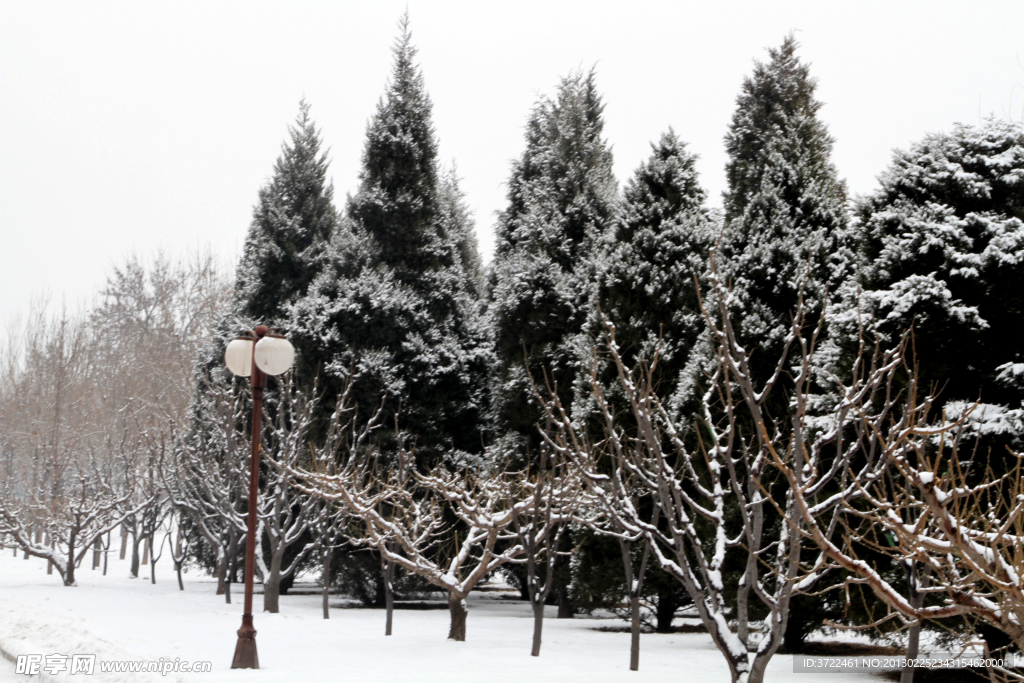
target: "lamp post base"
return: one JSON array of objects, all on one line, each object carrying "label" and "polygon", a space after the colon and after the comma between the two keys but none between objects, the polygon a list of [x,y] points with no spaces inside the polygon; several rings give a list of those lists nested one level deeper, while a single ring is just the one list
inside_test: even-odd
[{"label": "lamp post base", "polygon": [[257,649],[255,639],[256,631],[252,624],[252,615],[244,615],[242,627],[237,631],[238,639],[231,667],[233,669],[259,669]]}]

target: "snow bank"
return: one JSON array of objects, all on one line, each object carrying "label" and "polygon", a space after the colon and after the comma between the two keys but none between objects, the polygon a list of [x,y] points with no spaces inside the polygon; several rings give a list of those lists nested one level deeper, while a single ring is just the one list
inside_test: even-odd
[{"label": "snow bank", "polygon": [[[0,654],[14,663],[19,655],[50,655],[95,654],[97,661],[123,661],[140,659],[106,640],[93,635],[84,626],[83,619],[56,614],[24,604],[5,595],[0,607]],[[185,683],[192,680],[173,673],[163,676],[157,673],[105,673],[96,665],[94,672],[88,679],[97,683],[128,683],[159,680],[168,683]],[[70,656],[59,671],[47,671],[43,660],[38,680],[50,683],[69,683],[73,681],[81,681],[84,674],[71,674]]]}]

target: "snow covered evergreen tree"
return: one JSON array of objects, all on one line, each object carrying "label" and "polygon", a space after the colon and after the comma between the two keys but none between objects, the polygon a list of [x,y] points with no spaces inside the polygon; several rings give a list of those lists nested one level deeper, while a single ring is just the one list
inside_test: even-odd
[{"label": "snow covered evergreen tree", "polygon": [[[628,400],[623,396],[617,370],[605,351],[608,330],[605,321],[615,326],[615,341],[627,366],[651,365],[658,353],[656,376],[659,395],[693,410],[704,357],[712,361],[710,346],[698,344],[705,325],[699,303],[695,278],[703,276],[707,266],[707,254],[717,235],[717,224],[705,205],[706,194],[699,184],[695,166],[696,158],[671,129],[652,145],[652,154],[636,171],[625,187],[619,211],[599,262],[596,295],[590,304],[579,361],[587,377],[577,382],[574,412],[581,418],[591,415],[593,434],[601,435],[605,426],[600,419],[588,373],[596,360],[598,378],[605,390],[605,399],[616,404],[616,410],[628,414]],[[586,533],[575,535],[572,587],[575,605],[584,611],[621,605],[629,591],[624,582],[623,552],[618,542]],[[644,576],[634,575],[643,587],[645,601],[657,604],[658,629],[668,633],[676,608],[684,603],[682,589],[658,566],[647,566]],[[697,414],[680,421],[692,425]]]},{"label": "snow covered evergreen tree", "polygon": [[[462,254],[476,251],[472,230],[453,179],[445,186],[440,177],[430,103],[416,59],[406,18],[402,20],[402,34],[394,47],[395,62],[392,77],[368,126],[358,193],[348,201],[346,218],[336,231],[328,265],[311,286],[307,296],[292,308],[297,323],[295,336],[304,372],[323,374],[328,387],[338,388],[353,371],[355,403],[363,414],[370,415],[384,398],[389,415],[398,415],[400,428],[408,434],[421,464],[435,463],[444,456],[457,458],[482,451],[487,403],[486,376],[490,355],[486,331],[480,316],[475,275],[466,272]],[[395,425],[389,417],[383,424]]]},{"label": "snow covered evergreen tree", "polygon": [[[798,59],[796,38],[789,34],[778,48],[770,49],[767,63],[755,62],[753,74],[744,80],[727,136],[727,190],[724,196],[725,222],[717,261],[719,277],[725,277],[732,287],[731,313],[740,345],[753,352],[750,361],[755,385],[768,380],[783,354],[785,341],[802,298],[806,315],[804,334],[810,336],[827,304],[857,271],[857,244],[849,227],[846,190],[831,160],[833,140],[818,115],[822,103],[815,98],[816,80],[811,77],[809,66]],[[838,354],[819,353],[816,362],[842,374]],[[836,401],[830,387],[823,387],[813,400],[824,409]],[[737,605],[748,602],[753,582],[749,579],[737,586]],[[804,615],[790,613],[786,629],[801,634]],[[746,557],[746,567],[727,568],[750,577],[759,573],[752,557]],[[778,392],[772,410],[789,411],[785,392]],[[747,497],[755,501],[762,495],[748,481]],[[768,510],[765,526],[782,523]],[[825,340],[821,347],[833,348]]]},{"label": "snow covered evergreen tree", "polygon": [[[675,394],[680,383],[686,384],[685,397],[692,398],[697,372],[693,368],[686,379],[680,375],[689,364],[704,323],[699,304],[695,278],[703,275],[707,265],[707,254],[717,236],[717,227],[705,204],[706,194],[699,184],[695,165],[696,157],[685,150],[685,145],[671,129],[652,148],[652,156],[640,166],[625,188],[620,215],[616,221],[609,254],[598,277],[598,293],[587,331],[597,341],[606,333],[600,315],[615,325],[617,343],[625,362],[631,368],[638,362],[650,363],[659,350],[659,393],[667,399]],[[616,378],[609,376],[608,386],[616,385]]]},{"label": "snow covered evergreen tree", "polygon": [[801,293],[808,305],[808,320],[815,323],[829,292],[833,292],[854,272],[856,259],[848,224],[845,187],[831,161],[833,140],[817,114],[822,105],[814,96],[816,81],[796,55],[797,43],[791,34],[778,49],[770,49],[768,63],[755,63],[754,74],[745,80],[726,139],[728,187],[724,197],[725,227],[721,249],[720,273],[732,279],[742,340],[762,350],[754,359],[774,368]]},{"label": "snow covered evergreen tree", "polygon": [[236,276],[236,313],[269,325],[285,325],[285,308],[302,296],[323,265],[326,249],[336,222],[336,214],[332,202],[333,188],[326,178],[328,164],[326,153],[322,153],[320,136],[309,114],[310,106],[303,100],[295,125],[289,129],[291,141],[282,146],[282,153],[275,164],[272,178],[261,190]]},{"label": "snow covered evergreen tree", "polygon": [[486,294],[486,282],[483,264],[475,234],[475,224],[465,202],[464,195],[459,186],[459,178],[454,165],[443,172],[440,185],[441,231],[449,239],[454,241],[461,266],[477,298],[482,301]]},{"label": "snow covered evergreen tree", "polygon": [[527,126],[525,152],[513,164],[508,193],[509,206],[498,218],[496,251],[492,268],[491,322],[495,341],[496,365],[492,387],[496,431],[502,438],[502,457],[522,461],[539,443],[536,427],[542,413],[532,394],[530,374],[542,389],[546,374],[569,405],[573,384],[581,371],[578,345],[595,285],[595,254],[608,233],[614,216],[617,188],[612,172],[612,154],[603,136],[602,104],[592,72],[572,74],[561,81],[556,99],[542,98],[535,106]]},{"label": "snow covered evergreen tree", "polygon": [[[1019,123],[990,119],[979,126],[956,125],[951,132],[930,134],[906,151],[897,151],[888,170],[880,178],[881,188],[858,203],[857,217],[866,234],[867,267],[863,279],[862,307],[875,314],[882,332],[894,338],[913,325],[915,357],[924,383],[937,382],[948,411],[958,412],[980,399],[983,404],[972,415],[978,430],[1006,444],[1006,437],[1019,449],[1024,437],[1024,351],[1019,338],[1024,305],[1024,127]],[[855,309],[851,306],[834,317],[852,327]]]},{"label": "snow covered evergreen tree", "polygon": [[[320,134],[310,116],[310,105],[302,100],[295,124],[289,128],[290,140],[284,143],[270,179],[261,189],[236,274],[232,307],[215,326],[212,336],[199,352],[195,368],[190,441],[202,444],[207,462],[219,462],[227,467],[235,454],[216,446],[217,441],[209,436],[209,425],[222,421],[216,401],[211,396],[211,387],[247,381],[234,378],[224,365],[223,357],[225,345],[245,330],[263,324],[291,332],[290,308],[306,291],[316,275],[324,266],[331,235],[338,220],[332,203],[333,189],[327,178],[328,161],[321,149]],[[266,404],[271,413],[276,413],[276,381],[272,381]],[[314,374],[299,373],[300,386],[313,386]],[[205,552],[208,539],[196,537],[196,552]],[[250,394],[245,390],[245,402]]]}]

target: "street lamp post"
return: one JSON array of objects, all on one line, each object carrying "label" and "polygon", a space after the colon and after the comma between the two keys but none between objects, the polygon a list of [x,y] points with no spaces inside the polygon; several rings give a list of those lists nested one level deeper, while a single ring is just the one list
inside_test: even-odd
[{"label": "street lamp post", "polygon": [[294,348],[283,336],[273,333],[264,325],[259,325],[245,336],[239,337],[228,344],[225,351],[225,362],[230,371],[237,376],[250,377],[253,399],[251,457],[246,544],[244,612],[231,668],[259,668],[252,611],[256,540],[256,525],[263,392],[269,375],[279,375],[290,368],[294,359]]}]

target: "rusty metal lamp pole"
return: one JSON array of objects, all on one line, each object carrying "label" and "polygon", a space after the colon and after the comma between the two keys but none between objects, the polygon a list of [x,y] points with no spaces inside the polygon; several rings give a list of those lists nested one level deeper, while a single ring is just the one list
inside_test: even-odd
[{"label": "rusty metal lamp pole", "polygon": [[225,351],[225,363],[234,375],[250,377],[253,399],[250,481],[249,487],[245,566],[245,588],[244,611],[231,669],[259,667],[252,610],[256,544],[257,510],[257,500],[259,484],[259,467],[263,393],[268,375],[278,375],[290,369],[294,359],[294,348],[283,336],[272,333],[265,325],[259,325],[245,336],[239,337],[228,344]]}]

